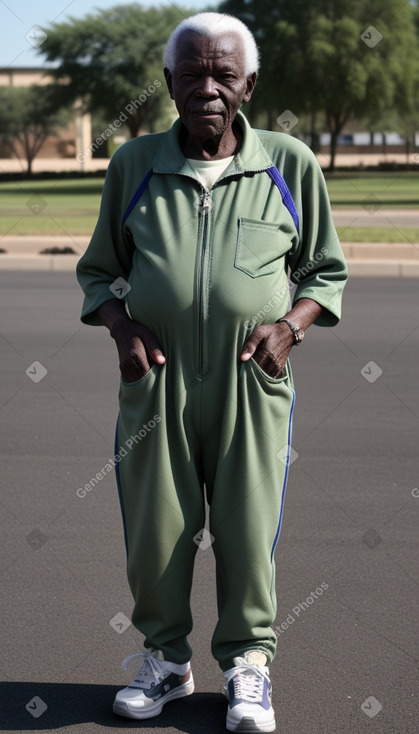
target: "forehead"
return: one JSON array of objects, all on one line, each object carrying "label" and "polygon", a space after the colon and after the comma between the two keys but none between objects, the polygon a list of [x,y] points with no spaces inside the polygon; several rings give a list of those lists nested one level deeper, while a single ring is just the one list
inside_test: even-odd
[{"label": "forehead", "polygon": [[242,38],[236,33],[227,32],[215,37],[213,37],[186,30],[179,36],[176,53],[176,66],[181,68],[193,64],[200,64],[208,62],[215,63],[223,61],[223,65],[230,63],[244,65],[245,50]]}]

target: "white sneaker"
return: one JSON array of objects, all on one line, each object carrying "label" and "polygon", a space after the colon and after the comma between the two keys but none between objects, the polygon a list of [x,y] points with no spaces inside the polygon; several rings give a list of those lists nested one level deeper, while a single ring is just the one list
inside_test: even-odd
[{"label": "white sneaker", "polygon": [[227,680],[227,687],[226,694],[229,700],[226,724],[227,731],[240,732],[273,732],[276,726],[274,713],[271,703],[271,695],[272,691],[268,666],[255,662],[259,659],[266,663],[266,655],[257,651],[249,651],[242,657],[234,658],[235,667],[225,671],[224,675]]},{"label": "white sneaker", "polygon": [[135,678],[130,685],[117,693],[113,706],[113,713],[135,719],[144,719],[154,717],[161,713],[164,704],[171,700],[192,694],[194,690],[194,683],[190,663],[180,665],[164,661],[162,653],[156,650],[152,652],[139,652],[129,656],[124,660],[123,667],[127,671],[128,662],[138,656],[143,657],[143,662]]}]

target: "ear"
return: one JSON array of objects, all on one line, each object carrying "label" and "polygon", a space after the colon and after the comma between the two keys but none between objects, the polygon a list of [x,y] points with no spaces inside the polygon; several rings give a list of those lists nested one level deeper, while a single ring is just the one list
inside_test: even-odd
[{"label": "ear", "polygon": [[172,82],[172,76],[168,68],[166,66],[164,69],[164,75],[171,99],[174,100]]},{"label": "ear", "polygon": [[255,72],[253,73],[247,77],[246,84],[246,92],[243,98],[243,102],[248,102],[251,98],[256,83],[257,77],[257,73]]}]

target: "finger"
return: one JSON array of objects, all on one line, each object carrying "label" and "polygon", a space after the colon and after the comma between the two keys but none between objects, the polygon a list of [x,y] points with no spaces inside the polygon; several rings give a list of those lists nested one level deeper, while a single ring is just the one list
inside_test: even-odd
[{"label": "finger", "polygon": [[165,364],[165,357],[162,351],[159,343],[153,333],[149,329],[145,329],[145,330],[141,337],[143,343],[147,353],[151,358],[155,362],[159,364]]},{"label": "finger", "polygon": [[136,355],[131,355],[122,361],[120,363],[120,369],[123,379],[128,382],[132,382],[140,379],[150,370],[151,366],[148,361],[145,351],[144,356],[142,360]]},{"label": "finger", "polygon": [[154,362],[158,364],[164,364],[166,360],[164,355],[160,348],[156,348],[152,350],[149,350],[149,353]]},{"label": "finger", "polygon": [[250,359],[254,354],[258,347],[260,343],[265,337],[265,331],[263,327],[260,326],[255,329],[251,335],[246,341],[243,347],[241,354],[241,360],[246,361]]}]

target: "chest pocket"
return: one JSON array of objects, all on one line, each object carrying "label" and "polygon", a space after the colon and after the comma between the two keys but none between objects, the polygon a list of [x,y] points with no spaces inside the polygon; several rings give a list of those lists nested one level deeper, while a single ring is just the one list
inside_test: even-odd
[{"label": "chest pocket", "polygon": [[292,245],[291,233],[282,230],[278,224],[264,221],[244,218],[239,218],[234,266],[253,278],[275,273],[280,267],[285,268],[284,257],[285,253],[291,249]]}]

